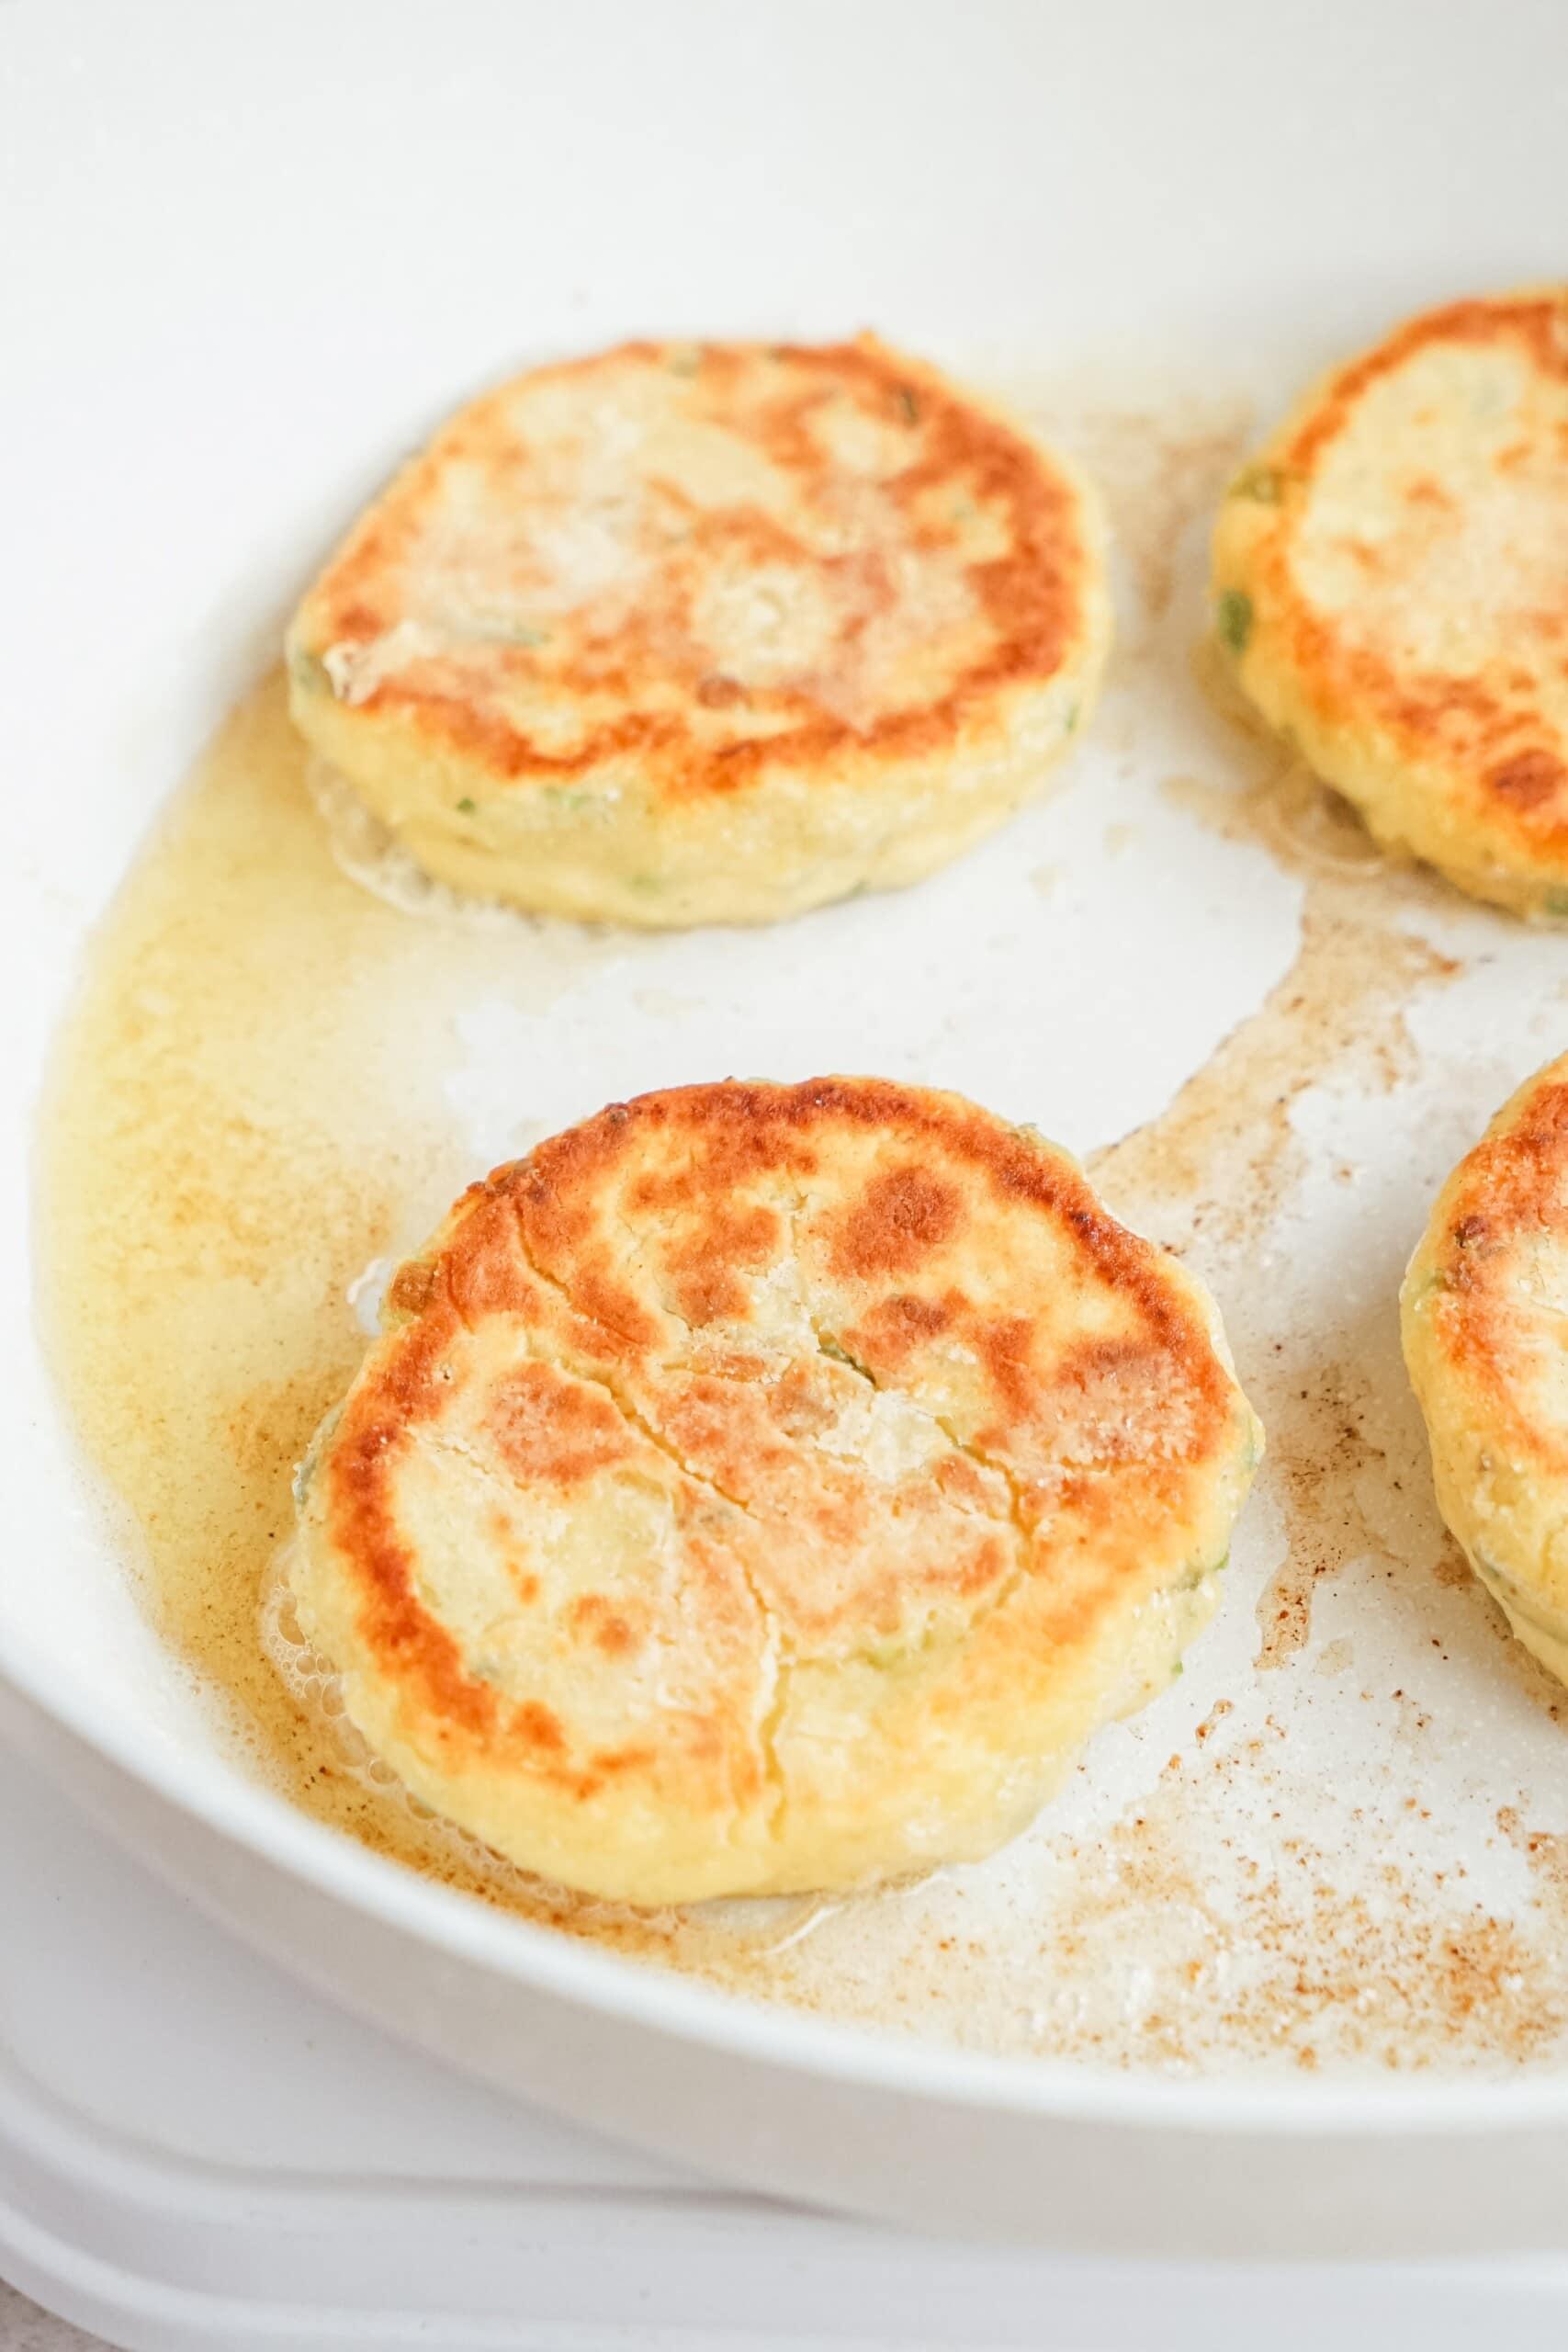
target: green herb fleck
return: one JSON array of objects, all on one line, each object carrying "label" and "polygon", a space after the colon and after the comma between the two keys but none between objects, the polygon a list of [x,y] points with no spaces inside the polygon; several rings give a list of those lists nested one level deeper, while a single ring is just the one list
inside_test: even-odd
[{"label": "green herb fleck", "polygon": [[1548,891],[1544,903],[1544,911],[1548,916],[1560,919],[1568,918],[1568,889],[1556,888]]},{"label": "green herb fleck", "polygon": [[289,665],[290,673],[295,684],[303,690],[312,692],[319,691],[330,684],[323,662],[316,655],[301,649],[291,655]]},{"label": "green herb fleck", "polygon": [[671,373],[682,378],[693,378],[698,373],[702,363],[702,352],[697,345],[684,345],[671,353],[667,364]]},{"label": "green herb fleck", "polygon": [[458,812],[469,817],[477,815],[477,804],[472,797],[465,796],[457,801],[457,806]]},{"label": "green herb fleck", "polygon": [[525,623],[495,618],[476,624],[472,629],[464,633],[468,641],[483,645],[498,645],[525,649],[536,648],[548,642],[548,631]]},{"label": "green herb fleck", "polygon": [[1258,464],[1245,469],[1233,481],[1229,493],[1231,497],[1266,504],[1279,504],[1282,499],[1286,478],[1279,469]]},{"label": "green herb fleck", "polygon": [[559,786],[547,786],[543,788],[543,797],[547,805],[559,811],[571,812],[580,811],[590,804],[592,796],[586,791]]},{"label": "green herb fleck", "polygon": [[906,385],[897,387],[896,397],[904,422],[912,425],[918,423],[919,418],[919,407],[916,394],[910,387]]},{"label": "green herb fleck", "polygon": [[1239,657],[1244,651],[1250,637],[1254,617],[1253,601],[1246,593],[1235,590],[1224,590],[1218,598],[1215,606],[1215,628],[1220,639],[1229,651]]},{"label": "green herb fleck", "polygon": [[465,641],[484,646],[496,645],[529,649],[539,647],[548,642],[549,632],[546,629],[500,617],[479,620],[471,628],[459,632]]},{"label": "green herb fleck", "polygon": [[1066,713],[1065,723],[1066,730],[1069,735],[1076,730],[1079,720],[1080,706],[1075,701],[1069,707]]},{"label": "green herb fleck", "polygon": [[656,894],[663,888],[660,876],[646,874],[634,874],[629,878],[629,886],[633,890],[645,894]]}]

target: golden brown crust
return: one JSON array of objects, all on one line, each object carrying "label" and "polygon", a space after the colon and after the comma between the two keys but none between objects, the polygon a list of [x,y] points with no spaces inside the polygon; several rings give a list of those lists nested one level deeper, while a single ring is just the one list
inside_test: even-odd
[{"label": "golden brown crust", "polygon": [[1295,737],[1311,763],[1365,808],[1375,831],[1427,856],[1468,888],[1533,913],[1558,913],[1568,865],[1568,289],[1559,287],[1450,303],[1413,319],[1317,387],[1238,478],[1217,526],[1214,567],[1221,631],[1238,656],[1240,682],[1271,720]]},{"label": "golden brown crust", "polygon": [[[1065,1684],[1154,1593],[1216,1564],[1246,1479],[1254,1424],[1216,1349],[1207,1302],[1173,1263],[1108,1217],[1073,1162],[957,1098],[877,1080],[832,1080],[795,1086],[728,1083],[669,1091],[613,1106],[468,1190],[425,1255],[396,1278],[391,1322],[322,1444],[307,1504],[304,1611],[355,1690],[373,1684],[383,1747],[473,1825],[537,1867],[635,1894],[627,1805],[646,1871],[662,1892],[813,1882],[814,1852],[830,1877],[908,1864],[930,1724],[976,1715],[977,1814],[991,1822],[1001,1788],[1037,1787],[1058,1679]],[[676,1806],[690,1849],[661,1860],[647,1807]],[[546,1838],[517,1792],[547,1786],[555,1807]],[[956,1727],[942,1806],[963,1809]],[[457,1494],[485,1498],[480,1537],[463,1521]],[[592,1815],[574,1861],[572,1809]],[[652,1693],[681,1679],[679,1706]]]},{"label": "golden brown crust", "polygon": [[1568,1339],[1568,1295],[1542,1278],[1557,1252],[1568,1269],[1568,1064],[1566,1060],[1549,1066],[1517,1094],[1445,1185],[1421,1248],[1411,1288],[1423,1291],[1427,1347],[1468,1393],[1467,1415],[1486,1422],[1517,1461],[1529,1460],[1554,1479],[1568,1476],[1568,1426],[1542,1415],[1539,1380],[1543,1340],[1556,1352]]},{"label": "golden brown crust", "polygon": [[[535,371],[465,408],[378,502],[316,584],[295,628],[297,654],[351,661],[412,621],[430,638],[355,700],[365,714],[396,714],[434,750],[509,786],[571,786],[630,760],[648,791],[672,803],[739,791],[764,769],[826,774],[847,751],[858,760],[942,753],[1007,690],[1052,680],[1082,637],[1089,558],[1076,490],[1024,435],[926,368],[866,337],[827,346],[637,344]],[[553,479],[532,469],[526,419],[557,387],[581,401],[591,434],[595,388],[643,373],[658,381],[685,432],[722,434],[755,454],[755,479],[739,467],[731,495],[696,498],[675,479],[646,478],[634,537],[641,557],[633,594],[616,568],[596,591],[568,587],[551,552]],[[772,565],[817,578],[831,623],[803,662],[727,669],[711,615],[716,582]],[[909,572],[941,567],[946,611],[927,611],[931,691],[908,686],[887,701],[876,639],[909,602]],[[527,608],[546,617],[537,643],[510,642],[463,609],[476,503],[505,519],[485,539],[486,584],[508,616]],[[548,695],[546,723],[531,727],[517,704],[534,687]],[[831,450],[858,435],[869,456],[860,469],[834,463]]]}]

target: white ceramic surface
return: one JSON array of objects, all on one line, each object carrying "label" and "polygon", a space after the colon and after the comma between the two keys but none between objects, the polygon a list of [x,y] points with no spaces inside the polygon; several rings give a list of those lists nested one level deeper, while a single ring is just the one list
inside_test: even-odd
[{"label": "white ceramic surface", "polygon": [[[0,313],[6,323],[6,840],[0,1094],[12,1122],[4,1168],[11,1520],[0,1571],[0,1713],[32,1751],[138,1849],[261,1947],[382,2022],[502,2085],[731,2178],[917,2221],[1089,2245],[1315,2250],[1554,2243],[1568,2132],[1564,2076],[1168,2080],[997,2059],[743,2006],[473,1908],[329,1838],[242,1776],[138,1617],[89,1508],[30,1338],[28,1135],[48,1041],[83,938],[155,808],[237,691],[270,660],[288,598],[353,503],[457,394],[522,358],[643,329],[829,333],[867,321],[934,355],[1007,376],[1082,363],[1147,384],[1163,350],[1213,351],[1222,390],[1325,357],[1419,300],[1560,270],[1568,19],[1551,0],[1441,6],[309,6],[12,7],[0,16]],[[1086,859],[1077,936],[1124,976],[1104,1045],[1039,1070],[1031,1041],[971,1007],[976,1063],[933,1072],[1030,1116],[1049,1077],[1052,1126],[1083,1147],[1151,1114],[1290,961],[1294,898],[1265,869],[1233,881],[1226,845],[1170,831],[1130,923],[1161,978],[1153,999],[1103,926],[1128,918],[1123,885],[1088,855],[1091,765],[1031,838]],[[850,1006],[829,973],[808,1005],[770,1016],[764,950],[747,946],[743,1018],[789,1061],[913,1067],[900,1021],[931,962],[934,916],[1009,884],[1022,835],[870,919],[906,961],[879,996]],[[594,1064],[595,1005],[583,1003],[554,1042],[562,1114],[664,1076],[654,1039]],[[1168,932],[1190,889],[1199,913],[1177,955]]]},{"label": "white ceramic surface", "polygon": [[[863,2225],[712,2187],[458,2079],[378,2035],[237,1946],[113,1848],[8,1750],[0,1750],[0,1889],[8,1931],[0,1943],[0,2273],[130,2352],[1186,2352],[1266,2340],[1273,2352],[1316,2352],[1329,2339],[1360,2346],[1403,2325],[1431,2352],[1458,2352],[1489,2331],[1513,2352],[1555,2352],[1568,2325],[1568,2256],[1385,2263],[1232,2264],[976,2246]],[[51,2332],[13,2340],[0,2287],[3,2352],[58,2352]]]}]

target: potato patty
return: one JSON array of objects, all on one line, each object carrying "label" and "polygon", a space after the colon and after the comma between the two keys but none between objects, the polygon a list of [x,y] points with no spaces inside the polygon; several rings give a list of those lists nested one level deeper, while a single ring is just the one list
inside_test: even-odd
[{"label": "potato patty", "polygon": [[1535,919],[1568,917],[1568,288],[1553,288],[1452,304],[1413,320],[1314,390],[1234,481],[1216,526],[1213,569],[1215,626],[1245,694],[1319,774],[1359,807],[1374,834],[1430,862],[1465,891]]},{"label": "potato patty", "polygon": [[1026,1822],[1093,1727],[1159,1689],[1210,1612],[1259,1434],[1230,1370],[1213,1303],[1173,1259],[1113,1222],[1066,1154],[953,1096],[866,1079],[785,1086],[728,1082],[660,1092],[606,1110],[472,1188],[389,1289],[386,1327],[301,1475],[301,1539],[291,1577],[305,1634],[341,1674],[348,1714],[412,1791],[516,1862],[589,1892],[640,1902],[849,1886],[991,1849]]},{"label": "potato patty", "polygon": [[1555,1674],[1568,1682],[1568,1056],[1547,1066],[1517,1092],[1444,1186],[1406,1277],[1402,1298],[1404,1357],[1428,1428],[1438,1507],[1479,1577],[1501,1602],[1519,1640]]},{"label": "potato patty", "polygon": [[783,917],[858,888],[907,883],[956,854],[1017,808],[1088,718],[1111,625],[1097,512],[1082,483],[1023,429],[924,366],[866,337],[833,346],[637,344],[524,375],[462,409],[366,513],[302,603],[289,631],[291,711],[301,732],[431,875],[461,889],[537,910],[659,926]]}]

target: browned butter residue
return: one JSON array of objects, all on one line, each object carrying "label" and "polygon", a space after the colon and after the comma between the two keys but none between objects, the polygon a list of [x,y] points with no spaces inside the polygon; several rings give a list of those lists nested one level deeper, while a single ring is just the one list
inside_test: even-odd
[{"label": "browned butter residue", "polygon": [[268,1779],[311,1813],[405,1861],[493,1898],[494,1880],[347,1763],[330,1729],[292,1698],[262,1651],[256,1618],[264,1574],[292,1527],[291,1476],[315,1427],[352,1378],[366,1342],[347,1294],[370,1261],[412,1249],[474,1172],[457,1144],[442,1082],[456,1012],[487,992],[540,1007],[605,949],[592,934],[523,923],[476,930],[401,915],[339,872],[306,788],[302,752],[287,718],[281,676],[271,677],[239,707],[141,857],[96,939],[79,999],[58,1047],[41,1146],[42,1285],[51,1351],[90,1460],[141,1532],[141,1587],[157,1628],[220,1707],[228,1732]]},{"label": "browned butter residue", "polygon": [[1193,2064],[1206,2037],[1237,2048],[1269,2049],[1303,2072],[1347,2057],[1400,2069],[1436,2051],[1447,2060],[1527,2059],[1557,2042],[1568,2019],[1562,1986],[1545,1979],[1528,1936],[1497,1911],[1468,1902],[1465,1868],[1438,1869],[1426,1883],[1398,1858],[1399,1816],[1372,1804],[1353,1807],[1350,1829],[1387,1852],[1355,1887],[1346,1887],[1340,1857],[1311,1834],[1312,1804],[1298,1785],[1289,1819],[1251,1853],[1233,1830],[1221,1839],[1224,1871],[1206,1868],[1194,1851],[1192,1815],[1195,1795],[1220,1809],[1269,1788],[1282,1823],[1289,1767],[1283,1726],[1270,1716],[1260,1733],[1194,1758],[1185,1778],[1176,1770],[1091,1852],[1080,1852],[1069,1901],[1052,1924],[1057,1950],[1089,1957],[1109,1921],[1143,1922],[1151,1951],[1165,1947],[1162,1989],[1098,2038],[1097,2054],[1178,2069]]},{"label": "browned butter residue", "polygon": [[1461,967],[1404,925],[1440,898],[1440,884],[1381,856],[1346,805],[1284,752],[1254,736],[1248,744],[1253,777],[1239,789],[1185,775],[1167,782],[1167,798],[1228,838],[1262,845],[1306,881],[1298,954],[1285,977],[1153,1122],[1090,1159],[1091,1170],[1121,1214],[1200,1262],[1227,1305],[1243,1378],[1269,1434],[1269,1480],[1282,1507],[1289,1545],[1281,1567],[1259,1601],[1259,1667],[1280,1667],[1309,1638],[1313,1591],[1348,1558],[1381,1548],[1360,1503],[1367,1471],[1377,1464],[1376,1405],[1353,1334],[1298,1324],[1248,1334],[1244,1321],[1258,1254],[1307,1163],[1293,1112],[1309,1090],[1339,1074],[1392,1094],[1415,1068],[1404,1008],[1416,994],[1450,981]]},{"label": "browned butter residue", "polygon": [[1253,418],[1250,401],[1223,399],[1179,401],[1159,413],[1104,408],[1044,419],[1049,427],[1061,431],[1101,491],[1121,552],[1132,574],[1138,606],[1130,619],[1136,645],[1166,618],[1176,590],[1178,556],[1183,534],[1196,517],[1209,514],[1247,446]]}]

